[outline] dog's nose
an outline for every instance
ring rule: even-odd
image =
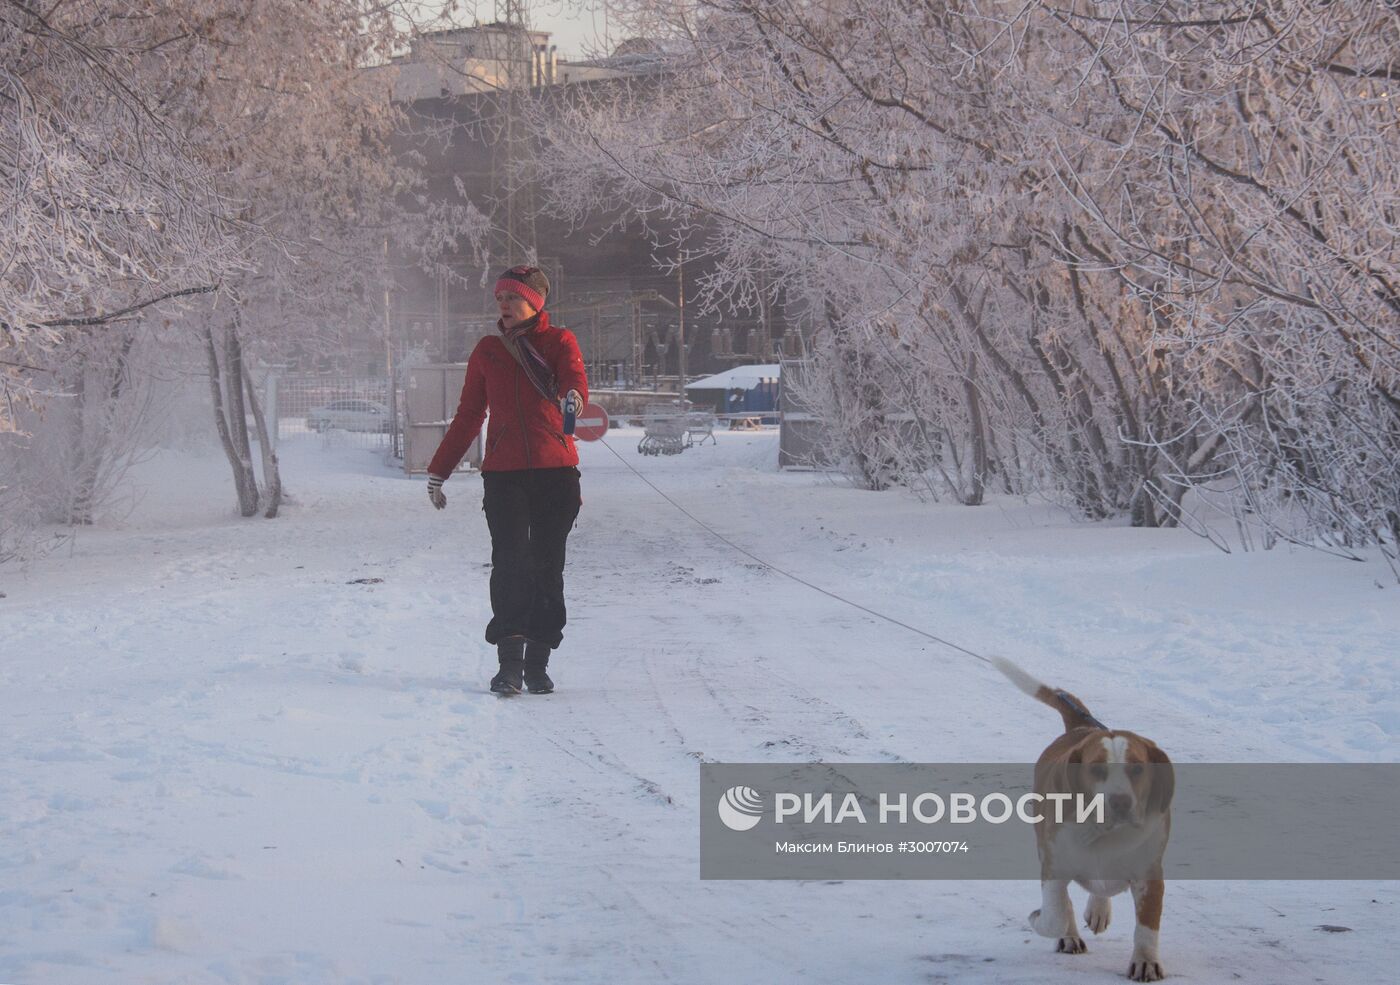
[[[1132,808],[1132,797],[1126,794],[1117,793],[1111,794],[1108,798],[1108,807],[1113,816],[1121,818],[1129,815]]]

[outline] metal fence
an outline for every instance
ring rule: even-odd
[[[316,436],[373,448],[392,448],[397,427],[390,412],[389,382],[386,378],[288,375],[268,378],[265,398],[270,410],[275,405],[279,441]]]

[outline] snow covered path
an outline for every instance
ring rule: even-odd
[[[495,658],[483,642],[489,550],[476,476],[452,479],[446,513],[430,510],[421,483],[383,468],[372,453],[311,442],[283,448],[295,504],[275,523],[229,518],[227,478],[218,461],[167,460],[146,470],[150,496],[124,529],[84,534],[75,551],[0,577],[0,719],[8,767],[0,777],[0,981],[31,983],[177,982],[322,983],[1082,982],[1122,980],[1132,943],[1129,907],[1083,957],[1056,955],[1023,924],[1039,895],[1033,883],[717,883],[698,880],[699,761],[1032,761],[1058,722],[982,665],[827,599],[740,556],[677,513],[600,444],[584,448],[584,510],[570,544],[571,623],[553,667],[558,694],[501,700],[484,692]],[[976,510],[858,492],[819,476],[777,474],[773,434],[733,434],[669,460],[637,457],[634,439],[614,432],[609,443],[690,510],[760,556],[829,589],[982,652],[1007,652],[1042,678],[1076,690],[1102,719],[1151,734],[1179,761],[1392,761],[1400,757],[1400,605],[1383,569],[1302,553],[1225,556],[1186,533],[1075,524],[1054,508],[1006,501]],[[1350,983],[1390,976],[1400,895],[1396,884],[1170,883],[1162,955],[1173,980]]]

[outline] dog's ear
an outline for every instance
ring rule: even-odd
[[[1146,807],[1147,811],[1155,813],[1164,813],[1169,809],[1174,795],[1174,769],[1168,756],[1149,740],[1144,740],[1148,757],[1151,786]]]
[[[1061,768],[1063,772],[1061,779],[1062,785],[1056,788],[1070,793],[1081,794],[1089,792],[1090,785],[1086,774],[1087,768],[1084,762],[1084,750],[1090,739],[1086,737],[1075,744],[1069,751],[1064,764]]]
[[[1065,761],[1056,759],[1045,761],[1037,765],[1035,785],[1037,790],[1052,792],[1068,791],[1068,771]]]

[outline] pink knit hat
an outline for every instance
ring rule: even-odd
[[[549,283],[547,277],[539,268],[526,265],[519,265],[510,268],[496,281],[493,294],[498,295],[504,291],[514,292],[539,312],[544,308],[549,290]]]

